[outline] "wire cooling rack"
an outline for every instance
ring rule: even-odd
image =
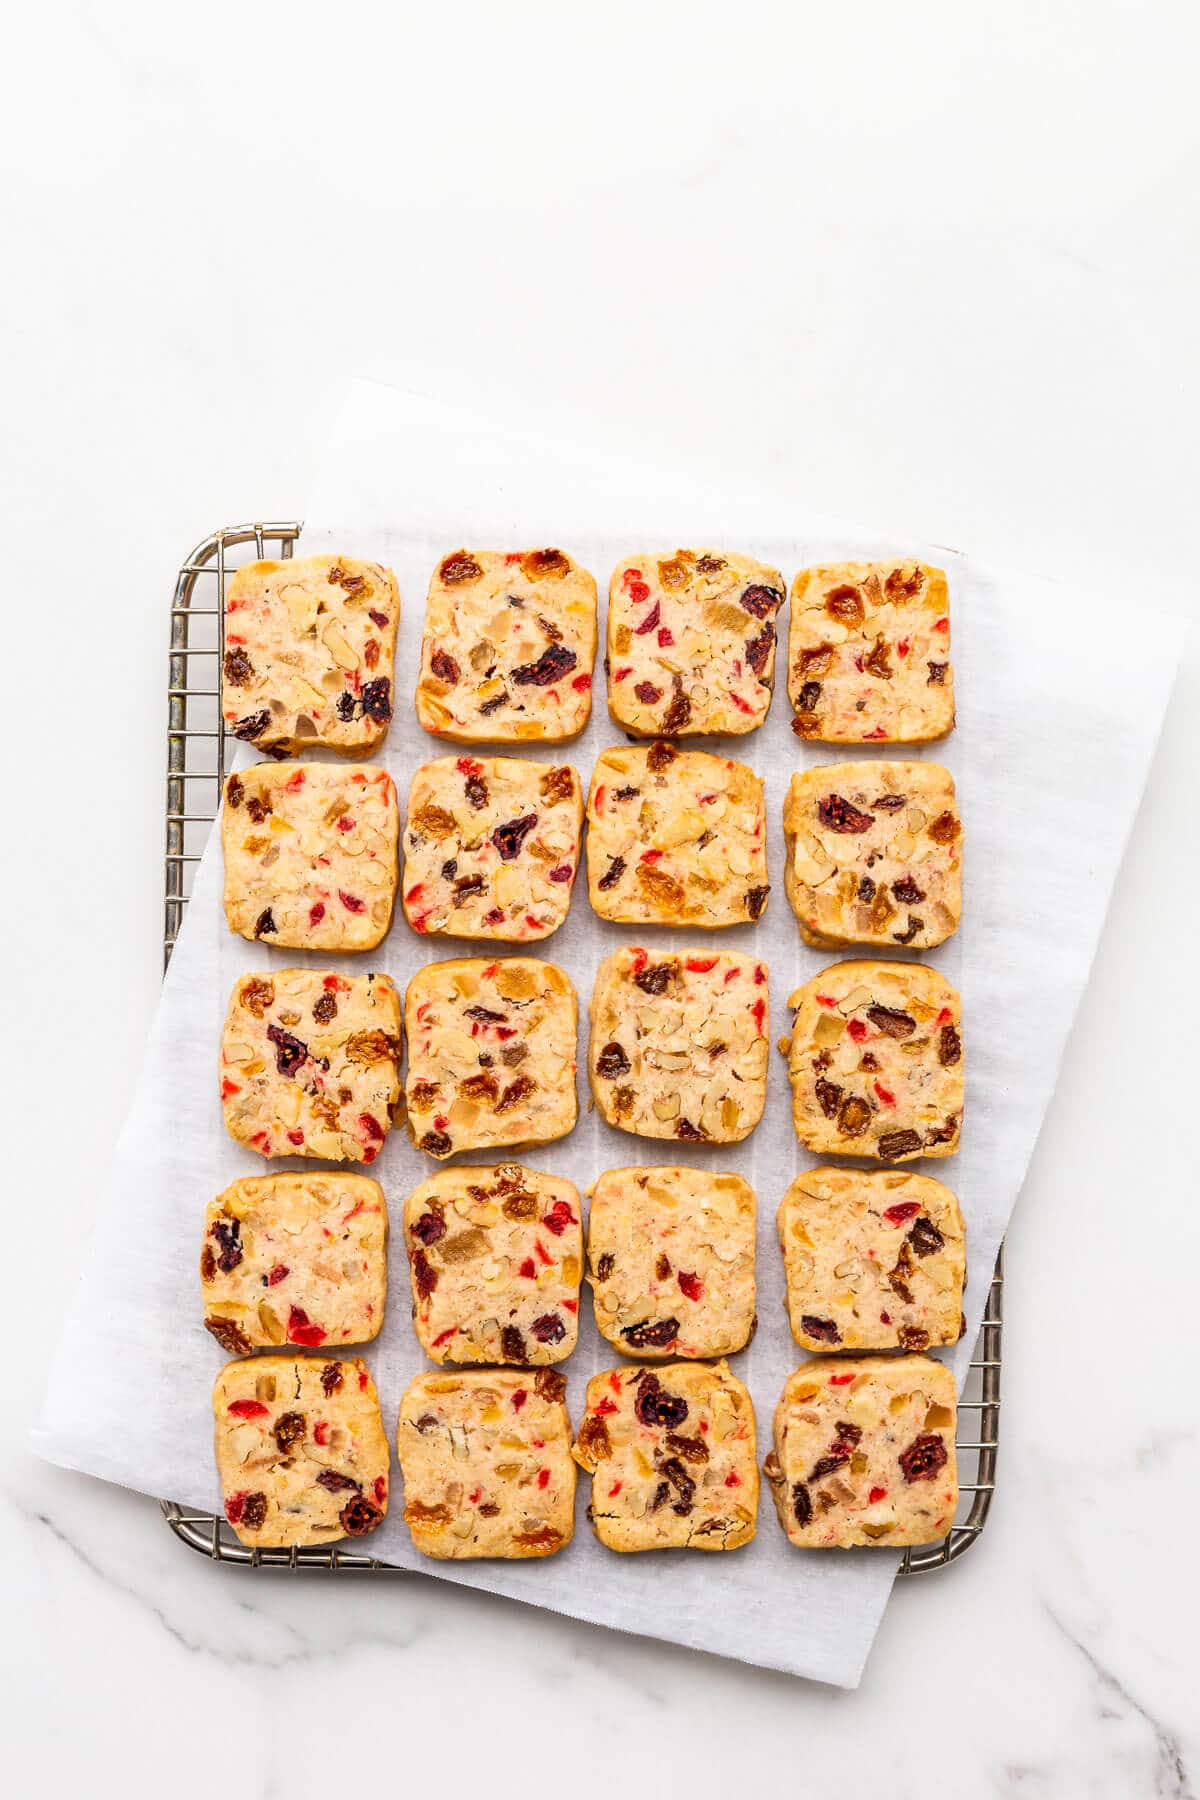
[[[169,659],[165,855],[164,969],[169,962],[190,895],[193,874],[218,811],[225,770],[226,745],[220,708],[220,674],[224,648],[224,601],[227,576],[247,560],[290,558],[302,524],[276,521],[225,527],[202,541],[179,567],[172,599]],[[995,1266],[980,1334],[958,1404],[957,1441],[961,1500],[956,1520],[943,1540],[905,1549],[899,1571],[902,1576],[942,1568],[959,1557],[977,1541],[987,1521],[994,1489],[999,1426],[1002,1351],[1003,1251]],[[241,1566],[407,1573],[398,1566],[337,1545],[264,1549],[242,1546],[222,1516],[196,1511],[166,1500],[159,1502],[169,1526],[184,1543],[212,1560]]]

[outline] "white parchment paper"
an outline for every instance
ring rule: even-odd
[[[402,588],[396,715],[383,753],[404,801],[413,768],[449,749],[420,730],[411,712],[426,583],[437,559],[460,544],[560,543],[596,573],[602,593],[620,555],[702,541],[756,554],[791,576],[809,561],[896,554],[939,561],[950,573],[959,728],[925,753],[949,765],[958,783],[965,835],[965,904],[961,931],[930,957],[963,991],[967,1102],[960,1155],[922,1165],[958,1191],[968,1223],[968,1335],[947,1360],[960,1375],[972,1351],[996,1251],[1031,1157],[1149,765],[1177,660],[1181,629],[1171,619],[1136,633],[1097,630],[1098,601],[1024,573],[989,574],[947,548],[818,526],[793,499],[698,494],[683,477],[643,472],[497,430],[390,391],[358,384],[342,410],[298,551],[336,551],[391,563]],[[135,1103],[118,1145],[84,1275],[54,1366],[34,1446],[51,1461],[187,1504],[217,1510],[209,1394],[222,1354],[202,1328],[198,1262],[204,1204],[230,1180],[268,1167],[225,1135],[217,1093],[217,1047],[229,991],[240,973],[319,959],[249,944],[227,931],[220,903],[222,856],[212,834],[165,985]],[[598,1622],[846,1686],[857,1684],[895,1573],[894,1552],[798,1553],[785,1543],[764,1483],[756,1541],[733,1554],[616,1556],[597,1545],[583,1516],[591,1484],[581,1477],[575,1542],[559,1557],[538,1562],[427,1563],[411,1550],[395,1469],[392,1513],[368,1546],[388,1560]],[[574,1135],[521,1158],[587,1187],[604,1167],[682,1159],[742,1173],[758,1193],[758,1336],[731,1363],[754,1395],[762,1460],[783,1379],[801,1359],[787,1329],[773,1214],[792,1175],[814,1161],[793,1138],[785,1062],[773,1051],[765,1119],[744,1144],[727,1148],[649,1143],[610,1129],[584,1109]],[[597,962],[622,942],[752,948],[769,963],[772,1039],[788,1030],[787,995],[836,956],[805,948],[783,892],[782,800],[793,768],[843,759],[838,748],[801,745],[788,728],[785,609],[775,703],[765,727],[723,746],[766,778],[772,899],[761,923],[714,934],[643,932],[595,920],[581,875],[567,925],[534,951],[566,968],[581,995],[580,1067],[585,1063],[587,1003]],[[390,1436],[405,1382],[425,1364],[410,1327],[407,1267],[399,1231],[393,1230],[388,1314],[380,1337],[363,1351],[377,1379]],[[416,938],[397,910],[394,929],[380,950],[343,966],[385,968],[402,985],[423,962],[476,951],[457,941]],[[370,1172],[382,1181],[396,1222],[404,1196],[433,1166],[395,1131]],[[586,786],[598,750],[622,739],[608,720],[599,666],[592,724],[572,746],[528,754],[575,764]],[[567,1365],[569,1407],[578,1421],[586,1377],[614,1359],[595,1331],[584,1297],[579,1347]],[[401,1590],[373,1587],[371,1605],[403,1605]]]

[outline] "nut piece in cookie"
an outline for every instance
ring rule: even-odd
[[[374,1384],[362,1360],[277,1355],[229,1362],[216,1378],[213,1394],[215,1452],[226,1517],[243,1544],[264,1548],[325,1544],[371,1532],[387,1514],[390,1457]]]
[[[788,691],[796,715],[792,728],[801,739],[834,743],[882,742],[917,743],[937,739],[952,730],[955,720],[953,667],[950,661],[950,604],[945,571],[920,562],[901,562],[847,563],[810,568],[797,574],[791,590]]]
[[[765,909],[769,892],[763,782],[746,765],[702,752],[677,750],[673,744],[658,742],[650,746],[606,750],[597,761],[588,802],[588,881],[592,907],[600,917],[622,923],[717,927],[757,920]]]
[[[509,1163],[490,1167],[458,1167],[442,1170],[415,1188],[404,1204],[404,1230],[412,1283],[414,1328],[423,1350],[436,1363],[547,1365],[563,1361],[576,1347],[582,1260],[582,1214],[579,1193],[569,1181]]]
[[[400,1095],[397,1067],[401,1051],[399,998],[389,976],[378,974],[350,978],[318,970],[292,969],[244,976],[234,985],[221,1041],[220,1084],[226,1127],[236,1140],[266,1157],[292,1155],[368,1163],[375,1159],[391,1126],[391,1113]]]
[[[669,738],[707,733],[740,735],[761,726],[769,708],[774,680],[776,615],[785,595],[780,572],[746,557],[725,552],[682,549],[670,554],[647,554],[627,558],[616,567],[610,582],[607,646],[609,711],[615,722],[636,737]]]
[[[784,886],[806,942],[822,949],[861,944],[926,949],[940,944],[957,929],[961,915],[962,833],[953,780],[947,769],[933,762],[897,763],[867,761],[812,768],[792,776],[783,812],[788,851]]]
[[[803,1548],[844,1547],[879,1544],[892,1548],[936,1541],[948,1532],[957,1508],[956,1395],[952,1374],[944,1365],[923,1356],[849,1358],[808,1362],[788,1378],[774,1418],[774,1447],[763,1466],[784,1531],[792,1543]]]
[[[795,1177],[779,1207],[777,1222],[787,1281],[787,1305],[793,1337],[808,1351],[902,1349],[913,1351],[956,1343],[961,1333],[965,1256],[964,1224],[958,1201],[950,1190],[931,1177],[903,1171],[861,1171],[820,1165]]]
[[[239,1354],[254,1348],[294,1343],[310,1348],[363,1343],[375,1337],[383,1321],[386,1294],[388,1217],[382,1187],[369,1177],[326,1171],[239,1179],[208,1204],[200,1265],[206,1327],[228,1353]]]
[[[400,598],[394,574],[383,566],[342,557],[316,556],[248,564],[234,573],[227,587],[221,705],[226,731],[261,750],[286,755],[322,744],[351,755],[374,749],[385,736],[394,706],[393,668]]]
[[[220,827],[225,866],[224,908],[230,929],[246,938],[288,948],[351,952],[376,948],[389,929],[397,886],[399,818],[394,785],[386,770],[370,766],[348,768],[327,764],[282,765],[268,762],[227,777]]]
[[[428,965],[409,981],[405,1004],[409,1049],[406,1090],[409,1129],[418,1148],[441,1160],[456,1151],[546,1143],[571,1131],[577,1119],[576,1070],[577,1001],[573,984],[560,968],[535,958],[461,959]]]
[[[518,1559],[553,1555],[572,1539],[574,1524],[575,1472],[571,1457],[571,1427],[565,1403],[566,1379],[554,1369],[515,1370],[499,1369],[421,1374],[408,1387],[401,1402],[397,1447],[404,1484],[405,1517],[416,1550],[436,1559],[494,1557]]]
[[[964,1103],[963,1051],[960,998],[956,990],[933,968],[900,961],[849,961],[829,966],[788,998],[794,1014],[792,1034],[779,1045],[788,1056],[795,1130],[802,1145],[817,1153],[835,1152],[893,1163],[956,1153]]]
[[[763,962],[738,952],[687,952],[654,956],[644,948],[627,948],[607,957],[597,971],[590,1012],[589,1076],[596,1103],[606,1122],[639,1136],[693,1142],[737,1143],[749,1135],[761,1116],[765,1102],[769,1023],[767,969]]]
[[[592,1190],[589,1220],[588,1260],[597,1328],[620,1353],[642,1359],[715,1357],[743,1349],[755,1327],[755,1198],[753,1189],[739,1175],[686,1166],[634,1167],[615,1169],[602,1174]]]
[[[549,937],[565,920],[580,859],[583,791],[573,768],[516,759],[463,757],[437,760],[417,770],[410,791],[405,832],[404,907],[409,924],[421,934],[527,942]]]
[[[748,1391],[722,1360],[714,1364],[674,1362],[652,1369],[624,1367],[594,1375],[587,1386],[586,1410],[574,1447],[575,1460],[593,1476],[590,1515],[597,1538],[609,1549],[622,1552],[674,1548],[716,1551],[736,1549],[755,1536],[758,1492],[754,1411]]]
[[[562,742],[576,736],[588,721],[597,633],[597,592],[594,577],[558,548],[506,552],[458,550],[444,557],[430,581],[416,703],[417,718],[427,731],[463,744],[491,742]]]

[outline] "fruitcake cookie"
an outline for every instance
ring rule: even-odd
[[[754,1411],[747,1390],[723,1361],[714,1364],[677,1362],[652,1370],[626,1366],[594,1375],[587,1385],[587,1409],[573,1450],[576,1461],[594,1477],[589,1517],[600,1542],[619,1553],[680,1547],[711,1551],[734,1550],[755,1536],[758,1495]]]
[[[768,895],[765,812],[762,781],[743,764],[701,752],[679,751],[669,743],[657,742],[650,747],[606,750],[595,765],[588,804],[588,875],[591,904],[600,917],[622,923],[719,927],[758,919],[765,909]]]
[[[601,1175],[590,1194],[588,1257],[596,1323],[601,1334],[622,1353],[639,1358],[708,1358],[742,1350],[755,1328],[755,1194],[739,1175],[681,1166],[616,1168]]]
[[[571,980],[555,965],[529,957],[495,960],[461,959],[428,965],[411,979],[406,994],[406,1025],[409,1049],[406,1090],[409,1129],[417,1146],[440,1160],[456,1151],[543,1144],[571,1132],[577,1119],[576,1070],[577,999]]]
[[[217,1377],[213,1394],[215,1451],[226,1516],[242,1543],[259,1548],[330,1543],[347,1536],[360,1537],[381,1523],[387,1511],[390,1457],[375,1386],[362,1360],[277,1355],[227,1363]]]
[[[748,1137],[761,1116],[765,1101],[768,1054],[767,967],[753,957],[734,952],[669,954],[654,958],[645,949],[628,947],[604,959],[597,972],[590,1012],[589,1076],[596,1103],[605,1122],[642,1137],[733,1143]]]
[[[416,702],[417,718],[428,731],[464,744],[501,741],[558,743],[577,736],[589,719],[597,629],[597,590],[594,578],[558,548],[507,553],[458,550],[442,560],[430,583]]]
[[[420,1374],[407,1388],[401,1404],[397,1445],[405,1492],[405,1517],[416,1550],[436,1559],[494,1557],[517,1559],[553,1555],[572,1539],[576,1474],[571,1457],[571,1427],[565,1403],[566,1379],[553,1369],[495,1370]]]
[[[583,802],[580,781],[574,769],[509,758],[475,758],[442,759],[425,765],[414,774],[407,811],[403,892],[405,914],[412,929],[425,934],[528,942],[550,936],[566,919],[580,856]]]
[[[958,1147],[964,1099],[960,996],[934,968],[899,961],[846,961],[827,968],[788,998],[794,1013],[792,1035],[779,1046],[788,1055],[795,1130],[802,1145],[816,1153],[837,1152],[895,1162],[954,1154]]]
[[[857,944],[902,945],[921,950],[939,945],[957,929],[961,915],[961,828],[953,779],[943,766],[930,762],[861,761],[813,768],[792,775],[784,809],[784,828],[788,851],[784,886],[806,942],[825,949]]]
[[[776,639],[775,616],[785,596],[780,572],[743,556],[711,551],[678,550],[669,558],[648,554],[627,558],[616,567],[610,582],[607,637],[609,710],[615,722],[635,736],[657,738],[706,733],[743,734],[760,726],[767,715],[773,687]]]
[[[961,1335],[965,1253],[964,1225],[959,1203],[949,1189],[930,1177],[901,1171],[866,1172],[821,1165],[795,1177],[778,1209],[777,1228],[785,1266],[789,1320],[796,1343],[811,1351],[901,1348],[911,1351],[955,1343]]]
[[[398,879],[397,852],[399,824],[395,787],[387,771],[373,767],[347,768],[317,763],[287,766],[267,762],[227,777],[221,823],[225,868],[224,907],[230,929],[247,938],[290,948],[351,952],[376,948],[389,929]]]
[[[489,1167],[458,1167],[441,1171],[417,1187],[405,1201],[404,1222],[413,1294],[413,1322],[421,1347],[434,1362],[545,1365],[562,1361],[576,1348],[582,1260],[582,1214],[578,1190],[568,1181],[510,1163]]]
[[[397,1067],[401,1051],[399,998],[388,976],[380,974],[352,978],[310,969],[291,969],[244,976],[234,986],[223,1033],[220,1060],[221,1092],[227,1129],[236,1140],[265,1156],[297,1155],[369,1163],[375,1158],[391,1126],[391,1114],[400,1094]]]
[[[958,1502],[955,1384],[949,1370],[931,1358],[860,1357],[807,1363],[788,1378],[774,1419],[774,1447],[763,1466],[788,1540],[801,1548],[846,1547],[882,1543],[891,1548],[935,1541],[949,1530]]]
[[[228,731],[260,749],[285,754],[324,744],[349,755],[371,750],[384,738],[393,710],[393,663],[399,615],[399,593],[393,572],[379,565],[331,555],[252,563],[235,571],[227,587],[221,712]]]
[[[953,728],[955,717],[953,671],[950,661],[949,591],[945,571],[920,562],[830,564],[801,571],[792,582],[788,690],[796,714],[792,728],[800,738],[834,743],[868,741],[918,743],[942,737]]]
[[[386,1294],[388,1215],[382,1189],[376,1181],[363,1176],[331,1172],[303,1172],[237,1180],[208,1203],[200,1267],[207,1329],[228,1354],[243,1354],[254,1348],[292,1343],[310,1347],[363,1343],[375,1337],[383,1321]]]

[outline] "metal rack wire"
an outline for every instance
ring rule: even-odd
[[[220,672],[224,649],[225,580],[243,560],[291,557],[302,524],[276,521],[226,527],[205,538],[180,565],[172,598],[169,661],[165,835],[164,969],[176,942],[207,833],[217,815],[225,768],[226,743],[220,709]],[[904,1550],[899,1571],[904,1576],[944,1567],[976,1543],[986,1524],[994,1491],[999,1426],[1003,1320],[1003,1251],[994,1270],[979,1339],[958,1404],[957,1439],[961,1499],[958,1516],[944,1539]],[[159,1502],[168,1525],[185,1544],[216,1562],[253,1567],[406,1573],[398,1566],[338,1545],[263,1549],[242,1546],[223,1517],[184,1508],[167,1499]]]

